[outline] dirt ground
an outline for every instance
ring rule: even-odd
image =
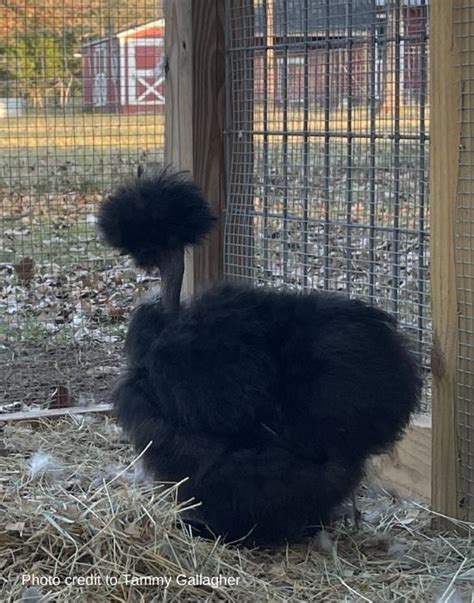
[[[0,364],[0,389],[1,409],[5,412],[33,409],[62,403],[69,406],[99,404],[108,401],[111,388],[118,375],[124,360],[120,345],[106,346],[102,345],[83,346],[79,344],[63,346],[46,346],[38,344],[30,344],[21,346],[21,351],[12,354],[13,360]]]

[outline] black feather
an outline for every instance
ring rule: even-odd
[[[190,519],[203,523],[214,533],[233,541],[251,533],[244,541],[251,545],[272,545],[289,540],[300,540],[312,526],[323,524],[359,483],[368,456],[385,451],[401,437],[413,412],[417,410],[422,384],[419,368],[406,338],[398,331],[391,315],[360,302],[329,293],[298,294],[229,284],[214,285],[174,314],[165,310],[160,301],[139,305],[129,327],[126,345],[129,369],[114,391],[114,404],[120,422],[139,452],[152,441],[143,458],[158,480],[177,482],[189,478],[179,492],[181,501],[194,497],[203,503]]]
[[[199,187],[182,173],[175,173],[165,170],[141,171],[139,175],[123,183],[105,200],[100,209],[98,219],[99,228],[107,244],[123,253],[129,254],[141,268],[158,267],[160,258],[166,252],[201,243],[212,228],[215,218]]]
[[[225,283],[212,286],[188,303],[170,310],[161,298],[141,305],[133,314],[126,341],[128,369],[114,390],[113,397],[117,418],[157,479],[178,482],[188,478],[179,491],[180,501],[193,497],[203,505],[189,513],[191,522],[229,540],[244,538],[249,545],[272,545],[300,539],[329,518],[360,481],[369,456],[385,451],[400,439],[419,403],[422,382],[419,365],[393,317],[364,303],[329,293],[298,294]],[[123,186],[103,205],[99,223],[109,244],[131,254],[141,266],[155,265],[162,253],[180,246],[198,243],[209,231],[214,217],[195,184],[168,173],[149,174],[145,169],[139,178]],[[168,288],[174,277],[172,263],[162,276]]]

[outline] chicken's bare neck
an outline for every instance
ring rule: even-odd
[[[184,272],[184,249],[177,249],[179,250],[170,251],[163,255],[159,266],[162,282],[161,297],[163,306],[166,310],[175,311],[179,309],[180,303],[180,298]]]

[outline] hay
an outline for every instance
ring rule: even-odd
[[[435,533],[430,526],[432,515],[424,506],[414,502],[399,501],[365,487],[358,501],[363,514],[360,531],[343,521],[317,539],[301,545],[272,551],[249,551],[193,538],[180,523],[180,510],[175,501],[176,487],[152,484],[143,477],[138,462],[111,419],[86,415],[45,423],[4,425],[4,448],[0,447],[0,601],[237,601],[313,601],[323,602],[356,601],[432,601],[457,603],[469,599],[474,583],[474,562],[472,556],[472,524],[464,535]]]

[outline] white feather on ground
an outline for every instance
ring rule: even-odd
[[[21,603],[46,603],[51,600],[48,594],[46,594],[41,590],[35,587],[28,587],[23,591],[21,599]]]
[[[33,454],[29,460],[28,467],[29,475],[31,480],[37,480],[45,477],[51,479],[58,479],[63,472],[63,467],[60,461],[52,456],[51,454],[43,451],[38,451]]]

